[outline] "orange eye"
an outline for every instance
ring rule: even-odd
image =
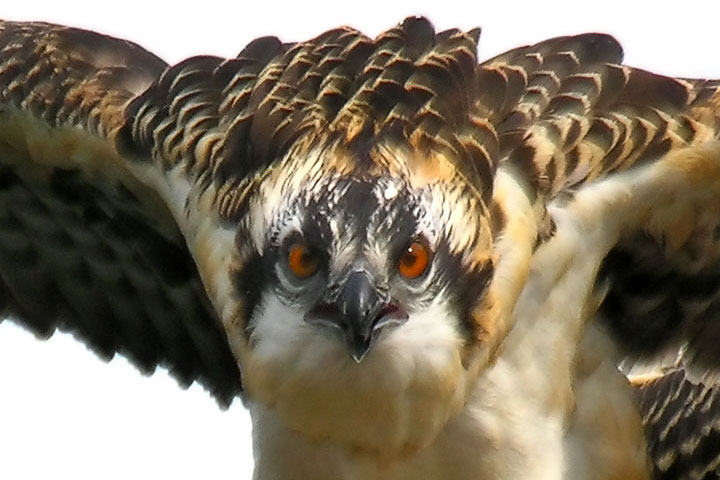
[[[426,271],[429,264],[431,255],[429,249],[422,243],[415,241],[410,244],[400,258],[398,264],[398,270],[403,277],[410,279],[414,279],[419,277]]]
[[[304,243],[293,243],[288,250],[288,265],[293,274],[299,278],[302,279],[308,278],[315,274],[319,265],[319,260],[316,254]]]

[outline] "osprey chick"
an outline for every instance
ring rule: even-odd
[[[650,459],[658,476],[716,468],[705,453],[715,446],[707,429],[695,428],[687,441],[668,443],[662,430],[689,425],[662,416],[680,412],[697,422],[702,409],[714,402],[716,310],[720,160],[717,82],[666,78],[621,65],[622,51],[615,40],[601,33],[555,38],[477,63],[478,30],[436,32],[425,18],[410,18],[373,40],[350,28],[335,29],[307,42],[287,45],[270,36],[252,41],[236,58],[194,57],[172,67],[135,44],[86,31],[40,23],[0,23],[0,285],[6,314],[45,336],[58,327],[71,330],[106,358],[121,351],[147,372],[165,363],[185,385],[199,379],[224,404],[241,393],[253,416],[257,479],[373,479],[650,478]],[[639,360],[657,363],[653,376],[635,380],[642,399],[638,406],[630,384],[616,366],[625,358],[625,372]],[[663,404],[674,390],[704,392],[700,403]]]

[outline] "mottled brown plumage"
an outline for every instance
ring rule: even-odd
[[[225,337],[206,298],[181,234],[158,195],[129,175],[111,142],[124,121],[126,103],[150,85],[166,66],[160,59],[131,43],[90,32],[40,23],[20,24],[0,23],[0,97],[2,180],[0,210],[3,299],[5,312],[42,336],[50,336],[57,326],[84,339],[101,356],[109,359],[118,351],[129,357],[143,371],[152,372],[159,363],[167,366],[184,386],[200,379],[224,405],[240,391],[238,370],[225,345]]]
[[[257,398],[277,403],[293,429],[307,434],[305,414],[287,410],[278,391],[291,397],[283,366],[266,361],[255,350],[253,315],[260,300],[256,285],[263,277],[264,252],[257,251],[278,209],[339,204],[340,185],[389,183],[384,193],[389,201],[401,190],[437,202],[446,222],[436,228],[457,276],[469,285],[457,285],[464,337],[455,377],[471,380],[500,363],[517,315],[512,311],[526,283],[533,282],[533,253],[553,243],[557,210],[572,212],[578,224],[618,227],[617,238],[591,252],[606,258],[597,274],[597,317],[630,362],[681,352],[672,368],[688,369],[690,380],[675,372],[639,387],[641,407],[658,478],[692,478],[691,469],[717,470],[715,374],[719,365],[715,339],[719,263],[715,147],[720,126],[719,81],[672,79],[622,65],[622,50],[615,40],[601,33],[555,38],[480,62],[476,56],[480,30],[435,32],[428,20],[412,17],[373,40],[350,28],[333,29],[308,42],[286,44],[271,36],[253,41],[234,58],[195,57],[171,66],[134,44],[95,33],[41,23],[0,22],[0,292],[5,313],[42,336],[58,328],[70,330],[107,359],[118,352],[128,356],[145,372],[166,364],[184,385],[198,379],[225,405],[241,391],[239,361]],[[430,384],[449,398],[453,415],[470,400],[444,376]],[[627,200],[630,212],[616,224],[586,221]],[[592,377],[591,354],[580,350],[566,369]],[[427,439],[424,431],[391,447],[404,454],[422,449]],[[375,451],[374,438],[350,443],[356,451]],[[609,200],[601,195],[615,183],[626,189]],[[686,431],[686,424],[699,427],[675,441],[669,430]],[[577,316],[595,316],[590,298]],[[332,436],[319,426],[310,436],[317,440]],[[667,186],[670,200],[649,185]],[[597,184],[597,202],[585,200]],[[289,202],[300,190],[308,195]]]
[[[655,479],[699,478],[715,478],[720,467],[720,426],[717,420],[717,412],[720,407],[717,388],[712,388],[688,379],[682,370],[676,370],[659,377],[636,380],[636,386],[650,448],[654,453]]]

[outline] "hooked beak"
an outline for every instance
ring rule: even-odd
[[[309,323],[323,325],[331,328],[340,334],[351,357],[358,363],[362,361],[370,350],[379,336],[381,330],[390,325],[399,325],[405,322],[408,317],[407,313],[396,304],[383,301],[371,281],[367,273],[363,271],[356,271],[350,274],[340,294],[334,304],[328,304],[318,305],[307,313],[305,318]]]

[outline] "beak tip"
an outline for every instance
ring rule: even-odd
[[[360,337],[349,338],[346,336],[345,340],[346,350],[350,357],[358,364],[362,362],[369,352],[372,346],[373,342],[371,338],[358,338]]]
[[[367,352],[359,353],[354,352],[350,355],[356,364],[360,364],[363,360],[365,357]]]

